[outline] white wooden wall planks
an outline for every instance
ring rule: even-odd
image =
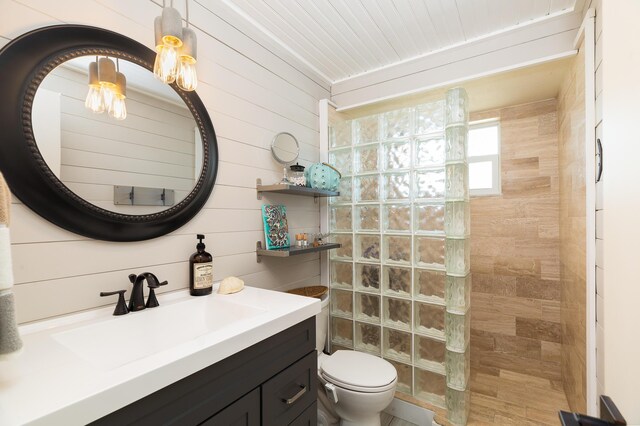
[[[129,288],[127,274],[134,272],[150,271],[169,281],[168,291],[186,287],[188,280],[188,258],[195,249],[195,233],[205,233],[207,246],[214,256],[214,273],[217,280],[229,275],[240,276],[249,285],[275,289],[285,289],[319,282],[320,265],[317,253],[289,259],[271,259],[258,264],[255,260],[255,242],[263,238],[260,208],[262,203],[282,203],[287,205],[291,232],[319,232],[319,208],[312,198],[272,196],[261,201],[256,200],[255,182],[257,177],[266,182],[279,180],[281,169],[271,158],[269,144],[273,136],[280,131],[288,131],[296,135],[301,143],[300,163],[305,165],[319,160],[318,121],[318,100],[329,96],[329,84],[281,47],[261,40],[253,29],[230,19],[232,12],[217,1],[192,1],[190,9],[192,24],[199,38],[198,69],[200,79],[198,92],[209,112],[217,132],[220,158],[218,178],[213,192],[204,209],[188,224],[169,235],[148,241],[128,243],[115,243],[91,240],[60,229],[37,216],[17,200],[13,203],[12,239],[18,318],[23,323],[114,303],[98,296],[99,291]],[[0,23],[0,46],[24,32],[47,25],[74,23],[97,26],[119,32],[151,47],[153,40],[153,18],[160,13],[162,3],[145,0],[63,0],[52,2],[45,0],[4,0]],[[176,0],[175,4],[184,14],[184,2]]]

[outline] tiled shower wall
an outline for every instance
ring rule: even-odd
[[[502,195],[486,197],[473,197],[471,203],[471,222],[473,231],[471,265],[474,278],[471,327],[472,375],[479,373],[485,378],[499,375],[502,369],[552,380],[558,386],[561,379],[560,364],[561,342],[560,307],[561,289],[560,275],[558,137],[557,103],[554,99],[472,114],[471,120],[499,117],[501,126],[501,165]],[[488,385],[493,382],[476,381],[478,387]]]
[[[445,100],[338,123],[332,125],[329,159],[343,174],[339,196],[332,200],[330,211],[332,239],[343,246],[331,253],[331,332],[332,350],[347,348],[382,356],[394,365],[398,372],[398,391],[447,409],[449,419],[455,424],[465,424],[468,411],[469,346],[470,250],[469,232],[468,169],[466,158],[467,121],[466,93],[459,88],[448,92]]]

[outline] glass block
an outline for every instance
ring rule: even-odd
[[[352,146],[352,120],[347,121],[339,122],[332,125],[330,133],[330,145],[332,148],[348,146]]]
[[[425,370],[415,367],[414,372],[415,387],[414,396],[420,399],[431,403],[439,407],[444,408],[445,404],[446,380],[444,375]]]
[[[352,348],[353,346],[353,321],[348,319],[331,316],[331,327],[332,343],[340,345],[345,347]]]
[[[390,359],[385,359],[393,365],[397,372],[397,385],[396,390],[407,394],[411,394],[412,390],[412,384],[413,380],[412,375],[412,367],[409,365],[395,361]]]
[[[414,167],[426,167],[439,166],[445,164],[445,140],[441,134],[428,137],[420,137],[415,140],[415,152]]]
[[[380,236],[376,235],[356,235],[355,238],[356,244],[356,258],[359,260],[371,261],[380,262]]]
[[[466,124],[468,121],[468,99],[466,91],[462,88],[455,88],[447,91],[446,96],[445,119],[445,125],[449,126],[457,124]]]
[[[381,352],[381,330],[380,326],[356,322],[355,325],[355,349],[371,353],[380,356]]]
[[[445,267],[448,275],[465,277],[470,271],[470,239],[455,239],[447,238],[445,246]]]
[[[421,267],[440,269],[444,269],[445,263],[445,238],[426,236],[416,236],[414,243],[415,265]]]
[[[377,205],[362,205],[355,207],[355,227],[356,231],[379,231],[380,227],[380,207]]]
[[[330,261],[330,268],[331,286],[340,288],[351,289],[353,285],[353,264],[349,262]]]
[[[350,147],[346,149],[342,149],[329,152],[329,160],[330,164],[334,166],[342,175],[350,175],[352,172],[352,151]]]
[[[445,194],[445,170],[442,168],[423,170],[414,172],[414,181],[413,185],[414,189],[414,198],[421,199],[437,199],[444,198]]]
[[[414,330],[419,333],[441,339],[445,337],[445,307],[440,305],[436,305],[418,302],[414,302],[414,321],[415,319]]]
[[[385,293],[393,296],[406,297],[411,297],[411,269],[408,268],[385,266],[383,269],[383,288]]]
[[[378,163],[379,155],[378,156],[379,145],[370,145],[354,149],[355,157],[355,173],[364,173],[377,172],[379,169]]]
[[[467,126],[463,125],[458,126],[448,127],[445,132],[446,148],[445,150],[446,154],[446,162],[463,162],[467,161],[467,152],[468,130]]]
[[[397,233],[407,233],[411,232],[411,206],[408,204],[389,204],[383,206],[383,222],[385,231]]]
[[[461,353],[446,350],[446,378],[448,387],[459,390],[465,390],[468,386],[470,373],[469,348],[465,351]]]
[[[331,219],[330,226],[331,231],[347,231],[347,232],[352,230],[352,208],[349,206],[336,206],[331,208]]]
[[[444,271],[421,269],[416,268],[414,271],[414,280],[415,298],[420,300],[427,301],[431,303],[442,304],[445,302],[445,283],[448,277]]]
[[[405,169],[411,167],[411,143],[407,141],[401,141],[397,142],[392,142],[383,144],[384,152],[382,163],[385,170]]]
[[[380,116],[378,115],[374,115],[355,120],[356,132],[356,144],[362,144],[374,142],[378,142],[380,139],[380,126],[379,122]]]
[[[414,364],[429,370],[445,374],[445,342],[441,340],[415,335],[414,346]]]
[[[338,259],[351,260],[353,256],[353,238],[352,234],[333,234],[330,236],[330,240],[335,243],[341,244],[341,247],[330,251],[331,257],[333,259]]]
[[[411,265],[411,252],[412,254],[411,240],[411,236],[395,236],[385,235],[383,238],[383,247],[384,263]]]
[[[444,226],[445,234],[450,237],[456,237],[463,238],[470,235],[470,203],[466,201],[449,201],[445,203],[444,220]]]
[[[426,204],[414,204],[414,232],[418,233],[437,234],[442,234],[445,230],[445,205],[442,203],[430,203]]]
[[[471,280],[471,274],[469,274],[465,277],[446,276],[445,301],[447,312],[462,314],[467,313],[470,306]]]
[[[355,298],[356,302],[355,313],[356,319],[368,322],[380,323],[380,296],[373,294],[355,292]]]
[[[470,393],[469,389],[461,391],[451,388],[447,388],[446,393],[446,398],[447,418],[452,425],[459,426],[463,426],[467,424],[470,407]]]
[[[353,314],[353,292],[335,289],[331,289],[331,311],[332,315],[340,316],[343,317],[352,318]]]
[[[468,200],[469,196],[468,187],[469,187],[468,180],[468,165],[465,163],[458,163],[454,164],[446,164],[446,183],[445,194],[447,200]]]
[[[368,201],[379,201],[379,180],[378,175],[372,175],[370,176],[365,176],[355,177],[354,182],[355,200],[367,202]]]
[[[390,358],[398,361],[410,363],[411,361],[412,347],[412,335],[406,332],[390,329],[383,326],[383,354],[385,358]]]
[[[339,350],[353,350],[353,348],[350,348],[336,344],[332,344],[331,347],[330,353],[332,354],[338,351]]]
[[[355,269],[356,289],[366,291],[379,293],[380,289],[380,265],[360,264],[356,264]]]
[[[396,328],[411,331],[411,300],[398,299],[385,297],[383,299],[383,311],[384,325]]]
[[[338,191],[340,195],[336,197],[331,197],[331,202],[335,204],[342,203],[350,203],[352,200],[352,177],[343,177],[339,183]]]
[[[469,347],[470,335],[470,314],[463,314],[463,315],[447,312],[446,311],[445,318],[446,342],[448,351],[464,352]]]
[[[385,200],[404,200],[409,199],[411,186],[410,185],[410,173],[389,173],[383,175],[383,187]]]
[[[413,110],[410,108],[405,108],[388,112],[383,114],[384,130],[384,139],[397,139],[409,137],[412,130],[413,114]]]
[[[435,132],[443,129],[444,125],[445,102],[442,100],[417,106],[415,109],[415,129],[414,133],[417,135]]]

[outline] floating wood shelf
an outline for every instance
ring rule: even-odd
[[[299,186],[290,184],[284,184],[262,185],[261,179],[257,179],[257,187],[258,199],[262,199],[262,193],[266,192],[296,195],[307,196],[311,196],[315,198],[322,197],[328,197],[337,196],[341,194],[338,192]]]
[[[341,247],[341,244],[333,243],[328,243],[315,247],[310,245],[306,247],[292,247],[268,250],[262,247],[262,241],[257,241],[256,248],[257,261],[261,262],[261,256],[278,257],[287,257],[304,254],[329,250]]]

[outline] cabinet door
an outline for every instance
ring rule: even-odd
[[[205,426],[260,426],[260,388],[256,388],[201,424]]]
[[[315,402],[311,405],[304,411],[296,419],[291,422],[288,426],[317,426],[318,423],[317,418],[317,402]]]

